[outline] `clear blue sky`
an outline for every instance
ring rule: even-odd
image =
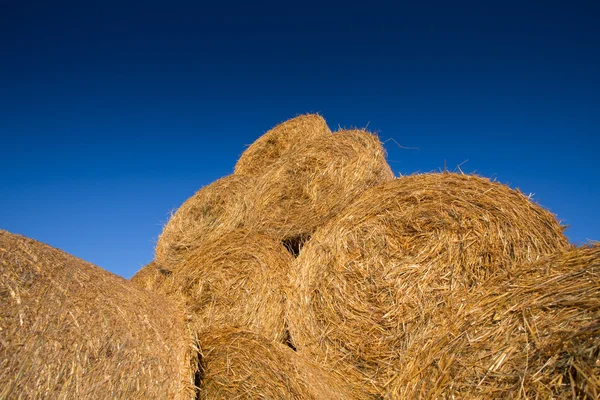
[[[390,164],[396,173],[423,172],[461,165],[462,170],[492,177],[528,193],[570,227],[566,233],[574,243],[600,239],[600,165],[600,2],[533,1],[409,2],[404,7],[375,2],[343,3],[327,6],[319,2],[230,2],[208,5],[203,2],[28,2],[14,1],[0,5],[0,167],[3,173],[0,189],[0,227],[48,243],[127,278],[152,259],[154,244],[170,212],[199,188],[231,172],[243,148],[275,124],[301,113],[320,112],[331,126],[367,126],[386,141]],[[401,149],[396,143],[419,150]]]

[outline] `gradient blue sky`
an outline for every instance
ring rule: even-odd
[[[127,278],[152,259],[155,241],[170,212],[201,187],[230,172],[244,148],[270,127],[299,113],[320,112],[332,128],[356,126],[376,131],[386,143],[390,164],[396,173],[425,172],[460,165],[463,171],[482,174],[534,194],[534,198],[570,226],[566,233],[575,244],[600,239],[600,218],[598,210],[600,165],[600,2],[505,2],[410,2],[406,5],[372,2],[325,4],[318,2],[229,2],[207,5],[202,2],[10,2],[0,7],[0,167],[3,173],[0,189],[0,228],[45,242]],[[401,149],[396,143],[419,150]]]

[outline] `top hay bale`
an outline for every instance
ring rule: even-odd
[[[243,227],[248,205],[245,195],[253,185],[253,179],[243,175],[229,175],[214,182],[204,187],[187,200],[183,204],[172,216],[164,228],[157,242],[155,258],[159,264],[169,265],[179,263],[188,255],[208,241],[214,240],[223,234],[237,228]]]
[[[185,329],[183,312],[168,299],[136,288],[129,282],[63,252],[27,238],[0,230],[0,361],[0,398],[86,398],[103,399],[126,398],[165,398],[188,399],[196,398],[190,361],[198,355],[192,353],[193,342]]]
[[[448,304],[454,301],[453,295],[476,286],[494,274],[520,263],[530,262],[568,246],[560,225],[553,215],[532,202],[520,193],[500,184],[479,177],[451,174],[424,174],[400,178],[368,190],[334,220],[318,230],[296,260],[292,273],[292,286],[288,296],[289,301],[288,316],[292,339],[299,351],[307,351],[330,368],[342,370],[355,385],[376,394],[390,377],[419,329]]]
[[[235,174],[239,174],[257,176],[263,173],[267,167],[285,156],[303,142],[318,137],[332,135],[324,119],[319,114],[308,114],[293,118],[278,125],[264,134],[245,150],[239,159],[235,167]]]
[[[350,390],[335,373],[329,373],[311,361],[282,344],[271,341],[253,332],[231,328],[221,328],[208,331],[200,336],[202,350],[199,391],[199,399],[207,400],[252,399],[277,399],[346,400],[354,398]]]
[[[248,213],[248,224],[256,229],[267,232],[276,237],[284,239],[311,235],[315,229],[337,214],[365,190],[393,179],[393,174],[385,158],[385,152],[377,136],[366,131],[354,130],[343,130],[331,135],[317,137],[298,146],[284,158],[273,164],[257,179],[250,195],[252,200],[252,212]]]
[[[523,265],[511,273],[501,274],[468,293],[464,293],[461,300],[449,305],[422,329],[397,365],[397,375],[390,385],[389,398],[457,398],[466,399],[519,398],[600,399],[600,257],[600,243],[595,245],[561,252],[532,264]]]

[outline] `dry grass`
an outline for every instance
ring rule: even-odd
[[[308,114],[293,118],[278,125],[264,134],[245,150],[238,161],[235,167],[235,174],[258,176],[265,172],[268,166],[274,163],[280,159],[286,157],[288,153],[293,151],[304,142],[318,137],[332,135],[325,121],[320,115],[314,114]]]
[[[24,237],[0,231],[0,399],[38,398],[75,399],[89,398],[98,399],[126,398],[131,399],[164,398],[192,399],[195,395],[190,364],[196,355],[192,354],[192,341],[184,326],[184,315],[177,305],[163,297],[136,288],[129,282],[54,248]]]
[[[339,131],[332,135],[319,137],[302,143],[286,156],[270,166],[257,180],[250,196],[252,200],[252,208],[248,215],[248,224],[256,229],[263,231],[282,239],[308,236],[319,226],[338,213],[366,189],[393,179],[393,174],[385,159],[385,152],[377,136],[364,131]]]
[[[243,227],[248,206],[246,194],[253,185],[253,180],[243,175],[230,175],[216,181],[209,185],[204,187],[186,201],[172,216],[164,228],[158,240],[156,248],[156,261],[160,264],[168,265],[180,262],[188,255],[208,241],[214,240],[232,229]]]
[[[200,399],[301,399],[345,400],[356,398],[336,374],[328,372],[284,345],[271,341],[253,332],[229,328],[213,329],[201,335],[202,349],[202,378],[200,386]]]
[[[183,297],[194,331],[200,331],[212,327],[229,326],[240,327],[254,331],[274,341],[285,342],[289,336],[285,322],[285,288],[289,279],[289,271],[293,258],[280,241],[258,233],[239,229],[225,234],[212,242],[208,242],[201,248],[191,254],[181,263],[173,267],[171,276],[157,289],[170,296]]]
[[[141,268],[130,280],[133,283],[139,287],[151,291],[157,291],[167,279],[171,276],[172,272],[170,269],[163,266],[156,261],[153,261]]]
[[[317,231],[295,262],[289,299],[288,316],[292,339],[300,352],[307,352],[328,368],[338,370],[357,387],[377,395],[393,376],[403,356],[422,327],[455,300],[455,294],[471,290],[490,277],[516,265],[530,262],[569,246],[561,227],[553,215],[532,202],[520,193],[505,186],[480,177],[451,174],[424,174],[400,178],[368,190],[334,220]]]
[[[399,363],[397,376],[390,386],[389,398],[467,398],[471,399],[518,398],[600,399],[600,243],[593,246],[566,251],[532,264],[523,265],[506,274],[501,274],[470,292],[464,293],[461,301],[446,305],[428,325],[422,327]]]

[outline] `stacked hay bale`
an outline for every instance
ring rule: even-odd
[[[295,150],[271,165],[257,178],[251,194],[253,210],[247,214],[248,225],[288,242],[306,240],[315,230],[341,211],[368,188],[393,180],[394,176],[385,158],[385,153],[381,143],[376,136],[365,131],[355,130],[342,130],[331,135],[321,136],[296,146]]]
[[[288,335],[284,320],[285,310],[285,290],[290,266],[293,258],[281,242],[263,234],[238,229],[227,233],[192,253],[181,263],[173,266],[171,275],[156,288],[159,292],[183,299],[190,317],[190,325],[193,331],[198,332],[227,326],[249,329],[271,340],[282,343],[286,341]]]
[[[522,265],[515,270],[498,275],[475,289],[473,293],[463,293],[463,299],[447,309],[445,314],[436,316],[436,322],[424,327],[407,350],[398,366],[395,379],[390,385],[389,398],[541,398],[565,398],[596,399],[600,397],[600,243],[558,253],[535,263]]]
[[[246,149],[237,162],[234,171],[236,175],[259,176],[263,174],[266,168],[282,159],[286,158],[289,153],[293,152],[303,143],[316,138],[330,136],[331,132],[325,120],[319,114],[308,114],[298,116],[282,123],[265,133]]]
[[[320,366],[286,346],[270,340],[250,331],[229,328],[211,330],[202,336],[202,351],[200,395],[201,399],[278,399],[321,399],[325,400],[336,399],[345,400],[354,398],[350,388],[335,374],[325,373]]]
[[[157,262],[166,266],[179,263],[189,254],[202,247],[204,243],[209,242],[234,229],[244,227],[249,201],[246,194],[254,185],[252,178],[244,175],[231,175],[220,179],[201,189],[185,202],[172,216],[164,228],[157,242],[155,258]]]
[[[457,296],[467,292],[496,274],[510,269],[515,265],[531,262],[568,246],[561,227],[553,216],[521,194],[502,185],[479,177],[444,173],[408,176],[378,186],[366,191],[334,220],[320,228],[303,250],[291,271],[293,284],[288,295],[288,316],[292,339],[299,352],[306,352],[328,368],[341,371],[355,387],[374,395],[384,394],[388,382],[394,378],[420,331],[457,302]]]
[[[172,271],[162,266],[158,261],[154,260],[139,270],[130,280],[139,287],[151,291],[159,291],[159,289],[162,285],[171,275]]]
[[[193,342],[184,324],[184,316],[180,306],[165,298],[139,289],[127,281],[56,249],[27,238],[0,231],[0,398],[87,398],[102,399],[125,398],[161,398],[194,399],[196,394],[193,383],[194,367],[198,362]]]

